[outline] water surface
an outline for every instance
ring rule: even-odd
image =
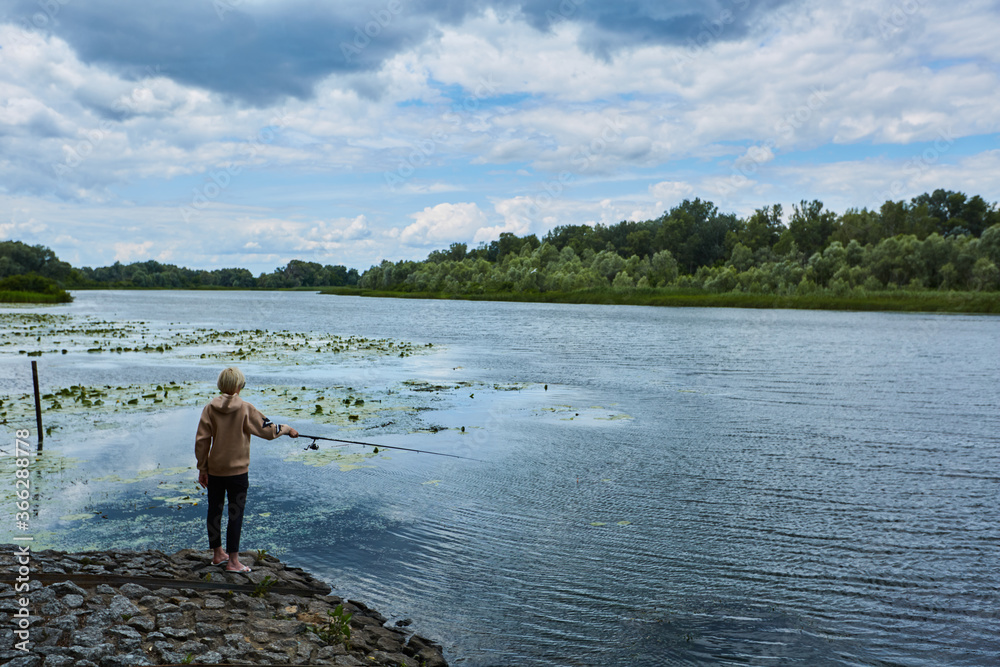
[[[482,463],[397,452],[363,457],[360,467],[309,464],[293,456],[302,448],[287,440],[255,444],[244,548],[264,548],[329,580],[341,595],[363,600],[395,619],[412,618],[415,631],[442,641],[450,660],[461,665],[825,664],[983,665],[1000,656],[1000,532],[997,505],[1000,482],[1000,318],[979,316],[631,307],[369,299],[288,293],[82,292],[71,305],[32,311],[145,323],[154,330],[180,326],[342,334],[409,341],[435,348],[411,357],[326,359],[308,356],[240,364],[255,387],[284,386],[406,392],[406,379],[440,384],[449,390],[406,394],[424,402],[416,417],[350,432],[350,437],[477,457]],[[204,546],[203,507],[163,501],[195,492],[192,448],[199,406],[69,424],[46,439],[47,454],[77,459],[69,470],[48,472],[35,526],[58,548],[127,546],[168,550]],[[41,356],[43,383],[51,387],[122,382],[214,382],[220,362],[170,355],[67,354]],[[8,394],[31,388],[25,357],[9,351],[0,357]],[[297,416],[300,431],[319,427]]]

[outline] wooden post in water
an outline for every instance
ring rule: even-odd
[[[42,424],[40,397],[37,367],[37,362],[33,360],[31,363],[34,394],[34,401],[36,418],[37,432],[38,451],[42,451],[43,440],[44,434]]]

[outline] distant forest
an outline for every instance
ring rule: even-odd
[[[714,204],[700,199],[686,200],[657,219],[640,222],[624,221],[614,225],[570,225],[555,227],[542,238],[502,233],[499,239],[471,250],[463,243],[453,243],[449,249],[434,251],[423,261],[384,262],[365,271],[358,284],[361,288],[405,292],[441,292],[458,295],[521,292],[564,292],[606,289],[624,291],[658,288],[691,288],[716,293],[735,292],[786,295],[825,293],[840,296],[895,289],[918,290],[997,291],[1000,287],[1000,210],[980,197],[940,189],[906,201],[887,201],[878,211],[851,209],[841,215],[825,209],[819,200],[795,204],[786,224],[781,205],[764,207],[745,218],[720,212]]]
[[[282,288],[350,286],[357,284],[360,276],[356,269],[294,260],[270,273],[261,273],[257,278],[246,268],[229,268],[210,270],[194,270],[151,260],[126,264],[118,262],[110,266],[95,268],[76,268],[57,258],[53,251],[42,245],[31,246],[18,241],[0,241],[0,289],[25,289],[29,278],[35,287],[56,286],[65,289],[114,288],[162,288],[185,289],[208,288],[251,288],[274,289]]]
[[[886,290],[1000,291],[1000,210],[978,197],[941,189],[904,201],[887,201],[879,210],[851,209],[838,216],[818,201],[801,201],[787,219],[781,205],[767,206],[746,217],[720,212],[712,202],[688,199],[654,220],[603,225],[567,225],[554,228],[542,237],[504,233],[496,240],[469,250],[465,243],[454,243],[446,250],[434,250],[424,261],[384,261],[361,274],[355,269],[296,260],[256,277],[243,268],[197,270],[151,261],[79,269],[59,260],[49,248],[12,241],[0,242],[0,290],[37,292],[95,288],[244,288],[355,287],[373,290],[478,295],[608,289],[615,291],[689,288],[716,293],[734,292],[787,295],[822,293],[843,296]]]

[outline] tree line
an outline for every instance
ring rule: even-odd
[[[904,201],[886,201],[878,210],[852,209],[838,215],[818,201],[800,201],[787,218],[781,205],[766,206],[745,217],[720,212],[711,201],[686,200],[654,220],[621,222],[613,225],[562,225],[542,236],[502,233],[498,239],[471,249],[464,243],[452,243],[448,249],[432,251],[424,261],[384,261],[359,275],[357,269],[296,260],[256,277],[244,268],[197,270],[151,260],[93,268],[74,268],[45,246],[12,241],[0,242],[0,289],[44,293],[67,289],[110,288],[251,288],[345,287],[410,292],[440,292],[456,294],[672,288],[788,295],[826,292],[841,295],[890,289],[1000,291],[1000,210],[980,197],[941,189]]]
[[[260,288],[265,289],[311,287],[335,287],[356,285],[360,277],[358,271],[342,265],[322,265],[318,263],[294,260],[270,273],[262,273],[256,277],[245,268],[227,268],[212,270],[196,270],[150,260],[125,264],[118,262],[109,266],[76,268],[58,259],[51,249],[41,245],[30,245],[17,241],[0,241],[0,285],[9,284],[8,288],[40,292],[46,289],[139,288],[165,288],[182,289],[205,288]]]
[[[794,205],[786,224],[782,205],[764,206],[745,218],[719,211],[712,202],[688,199],[654,220],[621,222],[614,225],[567,225],[554,228],[542,237],[504,233],[497,240],[470,250],[466,244],[454,243],[446,250],[435,250],[423,261],[384,262],[365,271],[358,283],[361,288],[396,291],[476,294],[607,289],[691,288],[717,292],[739,292],[793,295],[826,292],[840,295],[889,289],[1000,291],[1000,210],[978,197],[941,189],[902,202],[887,201],[879,210],[851,209],[839,215],[813,200]]]

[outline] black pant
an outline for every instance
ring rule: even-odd
[[[208,502],[207,527],[210,548],[214,549],[221,546],[221,519],[223,506],[228,493],[228,519],[226,535],[227,553],[238,552],[242,527],[244,510],[249,483],[248,472],[239,475],[229,476],[218,476],[208,475],[208,484],[207,488]]]

